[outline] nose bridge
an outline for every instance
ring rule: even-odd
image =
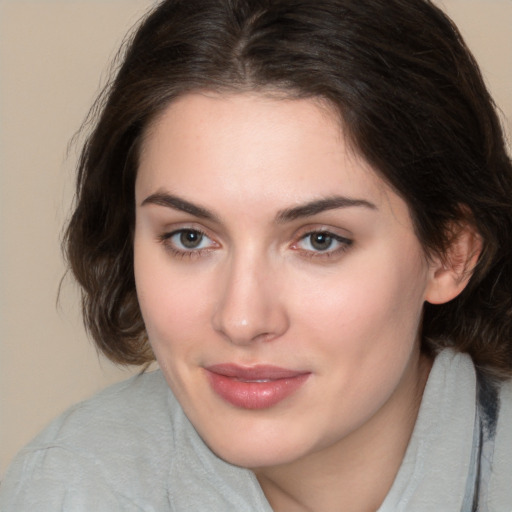
[[[246,247],[240,250],[233,252],[227,260],[222,277],[219,296],[212,319],[214,328],[221,333],[233,343],[240,344],[248,343],[258,340],[270,340],[282,334],[287,328],[288,324],[286,312],[279,289],[280,283],[277,270],[269,257],[264,255],[254,247]]]

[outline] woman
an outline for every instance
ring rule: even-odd
[[[511,505],[512,435],[512,347],[511,343],[512,169],[497,116],[476,65],[455,27],[437,8],[425,0],[272,0],[210,0],[203,2],[169,0],[161,3],[138,28],[117,74],[98,107],[101,113],[81,155],[76,207],[67,231],[66,248],[71,269],[82,287],[84,315],[88,329],[102,351],[115,362],[145,365],[156,358],[162,371],[143,374],[73,408],[57,420],[19,455],[2,487],[1,510],[219,510],[282,511],[509,510]]]

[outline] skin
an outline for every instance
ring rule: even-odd
[[[427,259],[415,234],[406,203],[347,145],[339,121],[326,105],[315,99],[284,99],[256,93],[230,94],[187,94],[167,107],[146,132],[136,184],[135,271],[137,291],[150,342],[165,377],[197,431],[213,451],[228,462],[253,469],[274,511],[376,511],[392,484],[411,435],[431,363],[420,351],[419,328],[424,300],[441,303],[457,293],[453,280],[435,259]],[[242,365],[269,364],[311,374],[297,391],[273,407],[254,411],[233,406],[213,392],[203,368],[224,362]],[[352,200],[315,211],[296,208],[335,197]],[[329,233],[331,244],[315,245],[311,232]],[[182,242],[204,233],[197,246],[185,247]]]

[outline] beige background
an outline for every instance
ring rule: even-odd
[[[125,33],[154,1],[149,0],[0,0],[0,344],[0,476],[13,455],[53,417],[70,405],[114,381],[127,377],[131,371],[116,368],[99,357],[84,335],[77,309],[77,293],[69,279],[64,281],[60,306],[56,306],[57,289],[64,271],[59,246],[62,226],[68,212],[72,191],[72,177],[75,149],[66,154],[68,142],[79,126],[106,75],[107,63],[113,56]],[[512,0],[443,0],[442,4],[457,22],[480,63],[496,100],[508,118],[508,130],[512,125]]]

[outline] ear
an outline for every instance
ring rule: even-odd
[[[469,281],[472,275],[482,249],[482,241],[481,237],[474,227],[466,222],[462,224],[458,223],[450,227],[451,237],[451,243],[445,254],[431,257],[430,274],[425,296],[425,300],[432,304],[443,304],[453,299],[461,293]]]

